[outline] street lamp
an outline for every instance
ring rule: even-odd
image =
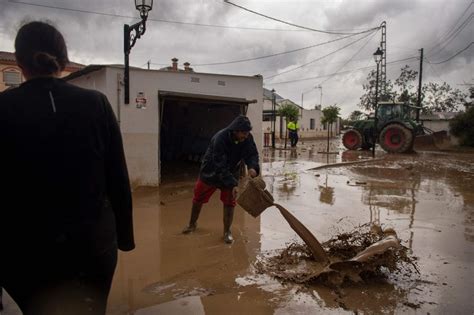
[[[378,47],[376,52],[373,55],[377,66],[376,69],[376,76],[375,97],[375,105],[374,103],[375,111],[374,124],[373,141],[372,156],[375,157],[375,150],[376,140],[378,136],[378,129],[377,127],[378,121],[377,117],[378,113],[378,95],[379,73],[379,67],[381,60],[382,62],[383,51]]]
[[[140,12],[141,21],[137,23],[130,26],[127,24],[124,25],[124,57],[125,61],[124,74],[124,103],[129,105],[129,56],[131,49],[135,44],[136,40],[144,34],[146,30],[146,21],[148,16],[148,12],[152,10],[153,0],[135,0],[135,5],[136,9]]]

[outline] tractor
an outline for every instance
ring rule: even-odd
[[[393,153],[403,153],[412,151],[414,142],[416,137],[434,133],[425,127],[415,118],[416,112],[419,108],[406,103],[388,102],[380,102],[377,107],[375,116],[369,117],[364,120],[360,120],[355,122],[352,128],[345,132],[342,139],[344,146],[350,150],[362,149],[367,150],[374,146],[374,138],[386,152]]]

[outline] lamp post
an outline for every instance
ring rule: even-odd
[[[379,74],[379,66],[383,56],[383,51],[378,47],[376,52],[373,54],[375,62],[376,62],[376,76],[375,97],[374,103],[375,111],[374,124],[373,141],[372,156],[375,157],[375,150],[376,140],[378,136],[378,126],[377,128],[378,120],[377,116],[378,114],[378,96]]]
[[[272,89],[272,115],[271,134],[272,140],[271,138],[272,144],[272,148],[275,148],[275,136],[276,118],[276,98],[275,91],[276,90]]]
[[[137,23],[130,26],[127,24],[124,25],[124,57],[125,61],[124,70],[124,103],[129,105],[129,56],[131,49],[135,44],[136,40],[144,34],[146,30],[146,21],[148,16],[148,12],[152,10],[153,0],[135,0],[135,5],[136,9],[140,12],[141,21]]]

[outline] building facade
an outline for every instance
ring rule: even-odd
[[[262,130],[267,140],[266,143],[268,146],[268,139],[269,135],[272,131],[272,120],[275,119],[275,137],[278,139],[284,139],[286,132],[286,122],[285,118],[278,115],[278,111],[281,106],[290,104],[299,108],[300,114],[298,118],[299,130],[299,137],[303,139],[315,139],[327,137],[327,126],[321,123],[322,113],[320,106],[316,106],[312,109],[307,109],[303,108],[289,99],[286,99],[276,93],[273,95],[272,91],[264,88],[263,103]],[[331,126],[330,134],[333,136],[340,134],[340,119]],[[273,105],[273,97],[275,98],[275,105]]]
[[[0,92],[5,90],[9,88],[19,86],[25,79],[22,74],[21,70],[16,61],[15,54],[11,52],[0,51]],[[60,76],[64,77],[85,67],[79,63],[70,62]]]
[[[165,176],[168,170],[177,168],[177,172],[183,172],[185,165],[179,165],[183,161],[199,163],[212,136],[219,130],[225,127],[239,114],[247,114],[253,125],[253,135],[258,148],[262,149],[262,108],[263,82],[261,76],[244,76],[203,73],[196,73],[188,66],[188,71],[177,69],[148,70],[135,68],[130,68],[130,104],[124,104],[123,77],[123,66],[88,66],[82,70],[72,74],[64,79],[78,86],[99,90],[107,96],[119,121],[123,137],[125,152],[132,186],[158,186]]]

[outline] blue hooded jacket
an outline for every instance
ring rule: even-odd
[[[232,121],[230,125],[216,133],[211,140],[203,159],[200,172],[199,178],[206,184],[220,188],[232,188],[238,185],[238,178],[237,174],[242,161],[250,168],[255,169],[258,175],[260,172],[258,151],[251,133],[244,142],[237,142],[233,138],[233,131],[250,131],[252,128],[250,121],[247,117],[240,115]]]

